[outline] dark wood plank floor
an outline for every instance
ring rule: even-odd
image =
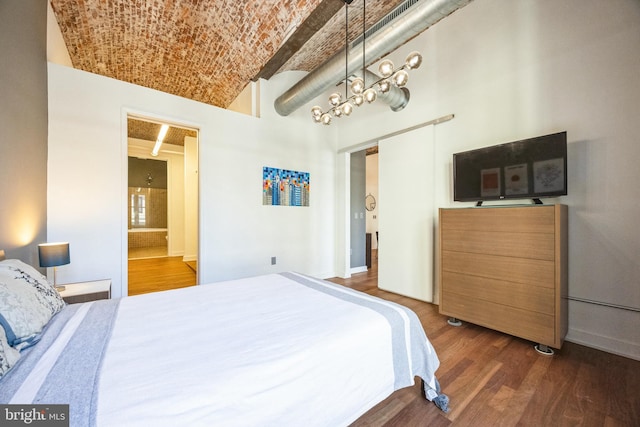
[[[437,306],[377,289],[377,268],[374,255],[374,268],[365,273],[359,273],[348,279],[331,279],[331,281],[408,306],[416,312],[439,357],[441,364],[437,374],[444,393],[450,397],[450,412],[446,414],[421,398],[419,386],[397,391],[360,418],[353,426],[633,426],[640,426],[640,362],[568,342],[553,356],[541,356],[533,349],[533,343],[467,323],[460,327],[448,326],[446,317],[439,315]]]

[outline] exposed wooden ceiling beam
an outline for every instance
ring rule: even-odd
[[[290,57],[294,54],[316,33],[321,30],[324,26],[344,5],[343,0],[323,0],[313,12],[309,16],[306,20],[302,22],[294,32],[275,54],[264,66],[252,80],[254,82],[261,78],[268,80],[288,61]]]

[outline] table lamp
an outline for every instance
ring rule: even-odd
[[[65,290],[65,286],[58,286],[56,282],[56,266],[65,265],[70,263],[69,243],[65,242],[60,242],[58,243],[47,243],[38,245],[40,267],[53,267],[54,271],[54,288],[59,291]]]

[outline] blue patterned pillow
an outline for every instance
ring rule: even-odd
[[[45,277],[32,267],[18,260],[2,260],[0,264],[0,325],[4,328],[7,340],[10,345],[18,349],[22,349],[36,342],[42,329],[54,315],[64,307],[65,303],[52,285],[48,283]]]
[[[0,326],[0,378],[2,378],[9,370],[16,363],[20,357],[19,351],[9,345],[7,341],[5,332],[2,326]]]

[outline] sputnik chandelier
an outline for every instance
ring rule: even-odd
[[[311,111],[314,122],[329,125],[333,117],[339,118],[344,116],[348,116],[353,112],[354,106],[359,107],[365,102],[370,104],[376,101],[378,95],[378,91],[382,94],[386,93],[391,89],[391,85],[401,88],[407,84],[409,76],[408,70],[416,69],[422,64],[422,55],[416,51],[410,53],[402,66],[396,68],[392,61],[388,59],[383,60],[379,65],[378,70],[381,77],[367,86],[365,79],[366,74],[365,49],[365,6],[366,0],[363,0],[363,26],[362,39],[363,53],[362,76],[349,79],[348,72],[348,6],[354,0],[343,0],[345,4],[345,92],[344,100],[340,93],[334,93],[329,96],[329,102],[331,106],[326,112],[319,106],[312,107]],[[350,80],[351,96],[347,93]]]

